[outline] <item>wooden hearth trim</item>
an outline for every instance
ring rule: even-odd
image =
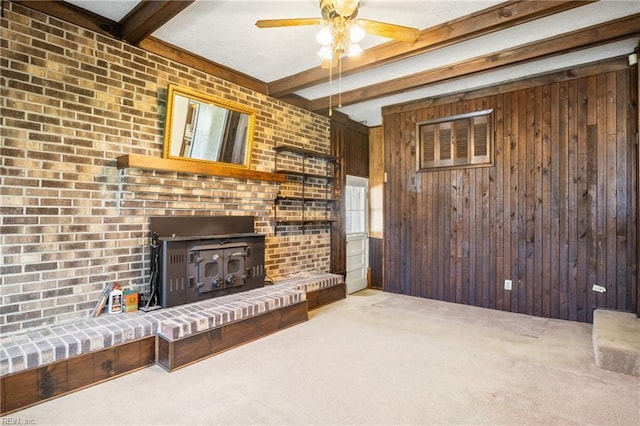
[[[346,283],[342,283],[334,286],[307,292],[306,296],[307,300],[307,307],[309,311],[316,309],[323,306],[346,298]]]
[[[0,377],[0,387],[3,391],[0,400],[0,415],[5,415],[48,400],[106,381],[154,364],[155,360],[155,336],[150,336],[135,341],[52,363],[44,366],[26,370]]]
[[[271,311],[244,320],[219,327],[171,341],[158,333],[156,343],[156,350],[157,356],[156,363],[168,371],[173,371],[214,355],[308,320],[306,301],[303,301],[278,310]]]

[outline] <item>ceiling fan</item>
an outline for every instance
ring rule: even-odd
[[[362,51],[358,44],[363,38],[366,33],[401,41],[412,42],[416,41],[420,31],[414,28],[364,19],[355,19],[358,13],[359,0],[320,0],[321,18],[272,19],[266,20],[258,20],[255,25],[259,28],[267,28],[297,26],[319,25],[323,26],[316,38],[321,45],[320,56],[329,60],[336,60],[347,54],[351,56]]]

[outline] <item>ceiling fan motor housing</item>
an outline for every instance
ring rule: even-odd
[[[320,0],[321,13],[323,18],[330,21],[337,16],[340,16],[346,19],[352,19],[357,16],[358,10],[359,0]]]

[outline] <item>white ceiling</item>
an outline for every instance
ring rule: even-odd
[[[317,55],[318,45],[314,38],[319,28],[312,26],[259,29],[253,24],[260,19],[320,17],[319,0],[197,0],[152,34],[156,38],[267,83],[319,66],[320,59]],[[596,2],[487,35],[342,78],[339,84],[335,78],[331,85],[324,83],[295,93],[310,100],[342,92],[445,65],[458,63],[476,57],[618,18],[640,13],[640,0],[602,0]],[[629,54],[638,46],[640,40],[637,37],[589,49],[448,82],[436,84],[399,94],[338,108],[352,119],[372,126],[381,125],[381,107],[433,96],[469,90],[519,78],[578,66],[582,64]],[[425,29],[501,3],[495,0],[455,0],[441,1],[361,0],[358,17]],[[68,2],[117,22],[138,4],[138,0],[105,1],[101,0],[69,0]],[[390,41],[383,38],[368,35],[360,45],[365,48]]]

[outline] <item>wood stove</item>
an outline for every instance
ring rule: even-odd
[[[213,216],[209,217],[151,217],[151,230],[153,235],[151,271],[152,281],[152,296],[155,276],[157,301],[162,307],[170,307],[261,287],[264,285],[265,269],[264,265],[265,249],[265,236],[254,232],[254,218],[250,216]]]

